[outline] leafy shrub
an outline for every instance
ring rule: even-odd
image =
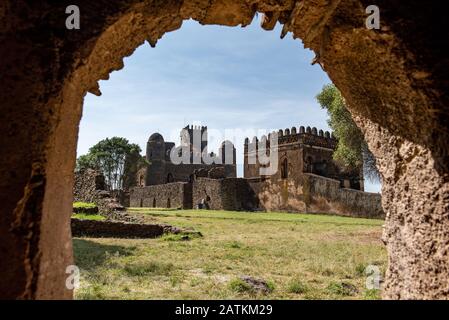
[[[267,281],[267,286],[270,293],[274,291],[275,290],[275,286],[274,282],[270,281]]]
[[[307,292],[308,291],[308,287],[305,284],[298,280],[294,280],[289,283],[287,290],[289,293],[302,294]]]
[[[332,294],[334,294],[340,296],[349,296],[353,295],[357,292],[357,288],[353,285],[348,283],[338,282],[332,282],[328,285],[327,290]]]
[[[247,281],[242,278],[237,278],[230,281],[229,285],[230,289],[234,291],[239,293],[262,294],[268,294],[275,290],[275,284],[271,281],[266,281],[250,278],[252,277],[248,277]]]
[[[363,276],[365,273],[365,268],[366,268],[364,264],[361,263],[357,264],[357,265],[355,269],[357,275],[359,276]]]
[[[240,293],[251,292],[253,291],[251,286],[247,283],[241,279],[238,278],[232,279],[229,284],[229,288],[233,291]]]

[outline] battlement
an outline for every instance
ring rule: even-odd
[[[184,146],[190,146],[190,148],[194,148],[194,137],[201,140],[201,145],[199,150],[196,151],[201,152],[202,152],[206,149],[207,149],[208,140],[207,135],[207,126],[188,125],[182,129],[180,134],[181,138],[181,145]]]
[[[187,126],[182,129],[184,129],[190,131],[188,132],[196,130],[201,131],[199,130],[204,131],[205,131],[207,130],[207,126],[191,125],[187,125]]]
[[[281,146],[295,143],[326,148],[335,149],[337,144],[337,140],[334,135],[328,131],[319,130],[315,127],[308,127],[300,126],[298,131],[296,127],[281,129],[277,131],[278,139],[278,146]],[[252,150],[257,150],[259,147],[259,141],[269,149],[270,145],[271,135],[276,133],[274,131],[267,136],[263,135],[260,139],[256,136],[251,139],[246,138],[244,143],[245,151],[246,153],[250,146]]]

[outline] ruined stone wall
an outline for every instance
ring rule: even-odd
[[[257,208],[258,204],[258,200],[255,193],[250,187],[246,179],[240,178],[227,178],[221,180],[221,187],[222,207],[224,210],[239,211],[251,211]]]
[[[248,184],[246,179],[242,178],[229,178],[221,179],[199,178],[193,182],[193,187],[192,198],[194,207],[203,200],[206,200],[210,210],[221,210],[240,211],[244,210],[249,211],[254,210],[257,206],[258,201],[253,191]]]
[[[71,225],[72,235],[75,237],[81,237],[85,236],[92,237],[102,237],[125,238],[155,238],[163,235],[164,231],[164,227],[160,225],[144,224],[129,223],[114,221],[105,221],[83,220],[71,218]]]
[[[114,211],[122,211],[129,206],[129,193],[121,190],[115,190],[109,191],[105,190],[104,176],[97,171],[89,169],[87,170],[75,173],[75,181],[73,191],[73,197],[74,201],[78,201],[90,203],[95,203],[98,207],[100,214],[111,217]]]
[[[121,205],[125,207],[129,207],[130,205],[130,198],[129,191],[119,190],[114,190],[109,192],[112,198],[116,199],[119,203]]]
[[[369,193],[351,189],[341,188],[340,181],[312,174],[303,174],[299,180],[249,179],[248,182],[259,200],[259,208],[268,211],[305,212],[314,213],[328,213],[346,216],[370,218],[384,218],[384,213],[381,206],[381,197],[379,194]]]
[[[379,194],[368,193],[356,190],[341,188],[340,181],[311,174],[303,174],[294,179],[287,179],[259,178],[255,179],[235,178],[218,179],[198,178],[193,183],[192,191],[193,207],[200,203],[204,199],[211,210],[232,210],[236,211],[245,210],[249,211],[257,210],[310,213],[327,213],[346,216],[372,218],[385,218],[381,205],[381,198]]]
[[[381,195],[376,193],[370,193],[352,189],[345,188],[341,188],[339,180],[327,178],[312,174],[304,174],[304,198],[307,208],[307,212],[322,213],[335,213],[341,215],[345,215],[353,217],[374,218],[385,218],[381,203]]]
[[[84,171],[75,173],[73,192],[74,201],[78,201],[85,202],[94,203],[98,197],[98,190],[105,190],[105,186],[104,179],[103,175],[94,170],[89,169]]]
[[[203,198],[208,203],[209,209],[216,210],[223,210],[222,191],[222,180],[218,179],[202,178],[198,178],[193,182],[192,193],[192,201],[194,208],[198,204],[202,202]]]
[[[307,212],[306,202],[304,198],[304,192],[302,183],[298,180],[288,179],[249,179],[248,182],[259,200],[259,209],[269,211],[300,212]]]
[[[130,188],[130,207],[145,207],[168,208],[180,208],[187,209],[192,208],[191,199],[191,183],[175,182],[166,184],[142,187]]]

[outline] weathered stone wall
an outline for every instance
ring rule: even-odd
[[[248,182],[259,200],[259,204],[258,208],[262,210],[271,211],[298,212],[307,212],[307,208],[304,196],[303,185],[298,180],[282,179],[265,179],[248,179]]]
[[[199,178],[193,182],[193,203],[194,207],[205,199],[210,209],[219,210],[257,210],[316,213],[328,213],[346,216],[372,218],[385,218],[381,205],[381,198],[379,194],[368,193],[356,190],[342,188],[339,181],[312,174],[303,174],[295,180],[277,179],[255,179],[233,178],[219,179]]]
[[[130,205],[130,198],[129,191],[119,190],[111,190],[110,193],[111,197],[117,200],[119,204],[123,206],[124,207],[129,207]]]
[[[109,191],[105,190],[104,176],[95,170],[88,169],[88,170],[75,173],[75,179],[73,191],[73,195],[74,201],[78,201],[91,203],[95,203],[98,207],[99,213],[112,218],[114,211],[124,211],[125,206],[129,206],[129,192],[118,190]]]
[[[191,196],[192,194],[192,187],[190,183],[180,182],[175,182],[166,184],[142,187],[130,188],[130,207],[145,207],[168,208],[178,208],[187,209],[192,208]]]
[[[373,218],[385,218],[381,203],[381,194],[370,193],[352,189],[342,188],[339,181],[311,174],[304,174],[304,188],[306,207],[307,212],[322,213],[332,213],[354,217]]]
[[[327,178],[312,174],[302,174],[299,180],[249,179],[248,182],[259,200],[259,208],[268,211],[305,212],[314,213],[328,213],[347,216],[370,218],[384,218],[385,216],[381,206],[381,196],[378,194],[368,193],[351,189],[342,188],[338,180]]]
[[[210,210],[221,210],[240,211],[245,210],[249,211],[254,210],[257,206],[257,200],[255,194],[248,184],[246,179],[242,178],[229,178],[221,179],[199,178],[193,182],[193,195],[192,195],[194,207],[203,201],[201,200],[205,199]]]
[[[71,221],[71,225],[72,235],[75,237],[89,236],[87,237],[101,237],[124,238],[155,238],[163,235],[164,231],[164,227],[160,225],[145,224],[129,223],[113,221],[106,221],[84,220],[72,218]]]
[[[132,188],[129,194],[111,192],[114,197],[122,197],[122,201],[129,201],[127,206],[136,207],[181,208],[186,209],[194,207],[204,199],[211,210],[249,210],[260,209],[272,211],[327,213],[357,217],[384,218],[384,214],[381,205],[381,195],[343,188],[340,181],[312,174],[300,173],[293,167],[289,172],[289,179],[282,179],[278,173],[272,177],[264,179],[246,179],[236,178],[214,179],[199,176],[193,183],[178,182],[153,186]],[[76,201],[93,202],[99,205],[100,212],[108,212],[109,197],[104,197],[104,192],[95,188],[104,186],[102,176],[92,170],[81,174],[76,174],[74,192]],[[287,150],[294,165],[294,157],[300,149],[295,148]]]
[[[248,183],[246,179],[240,178],[227,178],[222,180],[221,181],[221,185],[222,205],[224,210],[229,210],[240,211],[242,210],[251,211],[257,208],[258,204],[258,200],[256,195],[253,190]]]
[[[205,200],[210,209],[215,210],[223,210],[222,191],[222,180],[218,179],[202,178],[202,177],[197,179],[193,182],[192,191],[192,201],[193,207],[195,207],[204,200]]]
[[[98,198],[98,194],[100,190],[105,190],[104,176],[97,172],[97,171],[88,169],[84,171],[75,173],[73,192],[74,201],[78,201],[91,203],[95,203]]]

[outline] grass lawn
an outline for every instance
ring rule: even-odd
[[[144,216],[149,221],[165,223],[181,227],[190,227],[202,233],[204,237],[183,241],[179,237],[168,235],[158,239],[109,239],[73,238],[76,265],[81,268],[81,286],[75,293],[76,299],[299,299],[379,299],[378,291],[365,289],[365,267],[370,264],[377,265],[384,272],[386,265],[386,251],[380,240],[382,221],[321,215],[277,213],[253,213],[213,211],[146,209],[129,209],[129,212]],[[245,275],[266,280],[274,291],[265,295],[258,295],[239,283],[238,277]]]
[[[73,204],[73,208],[86,208],[90,209],[96,207],[96,204],[95,203],[91,203],[81,202],[77,201],[79,202],[74,202]]]
[[[90,214],[78,213],[76,214],[72,214],[72,218],[75,218],[83,220],[92,220],[101,221],[106,220],[106,218],[98,214]]]

